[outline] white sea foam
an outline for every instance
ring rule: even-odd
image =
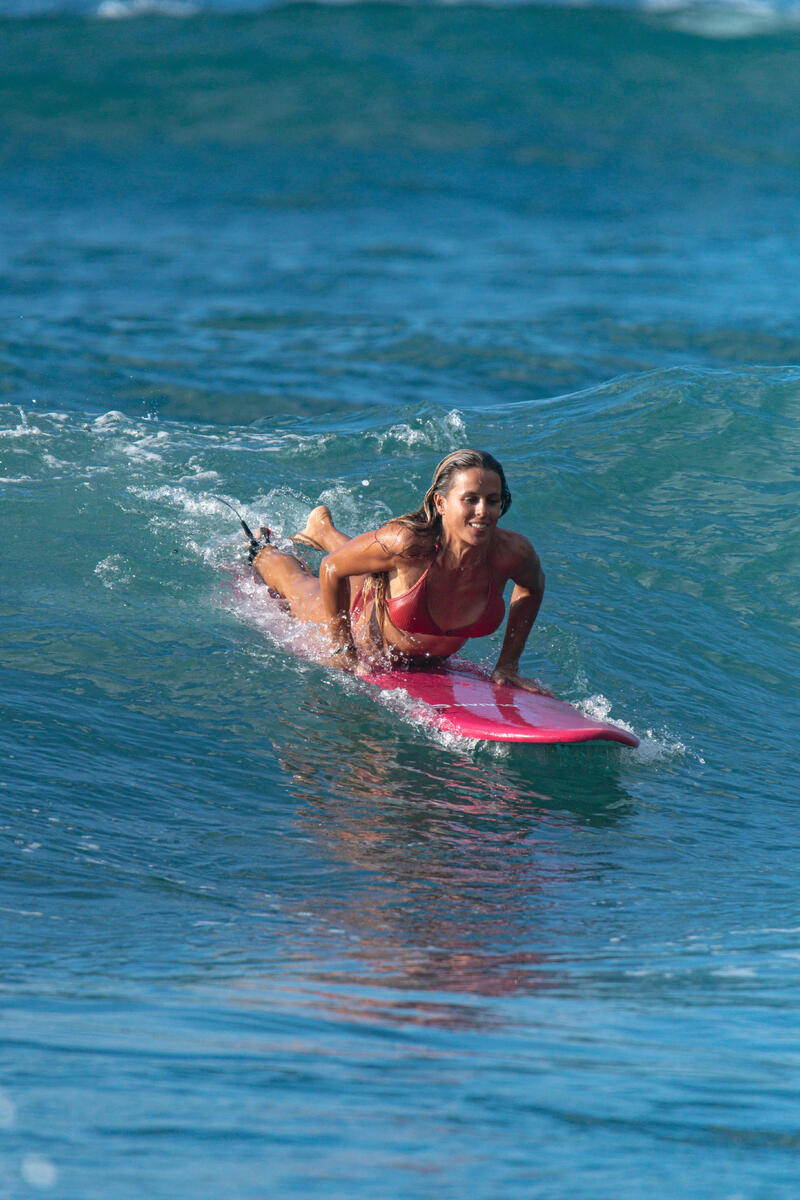
[[[124,586],[130,583],[134,576],[126,567],[126,560],[121,554],[113,554],[97,563],[93,573],[100,579],[103,586],[111,590],[119,586]]]
[[[472,752],[480,743],[475,739],[470,739],[442,728],[436,722],[436,710],[421,700],[413,697],[404,689],[381,689],[376,697],[382,705],[401,719],[419,729],[438,744],[448,750],[462,752]]]
[[[306,625],[293,618],[284,603],[270,595],[269,590],[249,571],[241,571],[234,574],[231,601],[231,606],[238,617],[267,635],[274,644],[293,653],[302,658],[323,662],[330,655],[330,645],[324,634],[315,625]]]
[[[458,410],[454,409],[442,417],[430,418],[415,424],[407,423],[398,423],[381,433],[373,433],[368,435],[376,440],[381,452],[397,443],[414,448],[425,448],[438,449],[443,447],[449,450],[455,449],[464,443],[466,438],[466,425],[462,415]]]
[[[199,6],[177,0],[103,0],[97,10],[96,15],[102,19],[114,20],[127,19],[153,14],[177,18],[183,18],[192,16],[199,11]]]
[[[597,693],[577,702],[575,706],[587,716],[595,720],[602,721],[608,721],[611,710],[611,702],[601,694]]]
[[[90,426],[94,430],[101,432],[111,429],[115,430],[122,424],[129,424],[129,419],[121,412],[117,410],[111,410],[93,419]]]
[[[621,0],[618,4],[611,3],[609,7],[657,14],[686,13],[708,14],[711,19],[716,9],[744,17],[749,14],[772,18],[773,24],[769,28],[791,27],[792,19],[795,15],[792,5],[779,0],[766,0],[762,3],[752,0],[708,0],[691,4],[684,0],[631,0],[630,4]],[[101,0],[94,13],[100,19],[129,19],[154,13],[178,18],[191,16],[209,7],[207,3],[192,3],[187,0]],[[483,8],[536,7],[546,4],[549,0],[478,0]],[[556,6],[566,8],[597,8],[599,0],[556,0]],[[370,0],[316,0],[323,6],[338,7],[351,6],[355,7]],[[416,0],[421,3],[444,7],[459,7],[467,0]],[[298,260],[295,255],[283,254],[275,259],[281,265],[294,266]],[[272,0],[273,5],[290,8],[304,0]],[[763,32],[764,26],[755,25],[749,32]],[[731,36],[723,33],[709,36]],[[733,36],[743,36],[737,32]]]
[[[365,685],[369,687],[374,699],[401,720],[409,724],[446,751],[471,754],[482,744],[479,740],[469,738],[439,726],[436,719],[437,715],[435,708],[412,696],[404,688],[375,690],[373,685]]]
[[[59,459],[54,455],[48,452],[42,453],[42,462],[52,470],[68,468],[71,464]]]
[[[375,495],[365,495],[361,491],[354,492],[346,486],[334,485],[320,493],[319,502],[328,505],[338,526],[354,532],[381,525],[392,517],[393,513],[389,506],[377,499]]]
[[[150,502],[166,502],[173,508],[188,514],[197,515],[205,515],[218,514],[220,510],[220,503],[213,496],[196,494],[183,487],[168,484],[150,488],[133,485],[129,486],[127,490],[130,494]]]
[[[152,448],[153,442],[149,439],[143,439],[137,442],[121,441],[116,444],[116,450],[134,461],[152,463],[163,462],[163,454]]]
[[[0,1129],[12,1129],[16,1121],[16,1106],[9,1096],[4,1092],[0,1092]]]
[[[58,1173],[56,1168],[50,1160],[39,1154],[28,1154],[23,1158],[21,1166],[21,1174],[23,1179],[29,1186],[41,1189],[49,1189],[55,1186],[58,1178]]]
[[[762,3],[757,0],[738,0],[734,3],[700,3],[694,4],[672,3],[668,0],[651,0],[643,5],[646,10],[665,15],[664,24],[680,32],[716,40],[743,39],[797,28],[800,23],[800,13],[796,8],[772,3]]]
[[[612,715],[612,702],[601,694],[594,694],[575,703],[575,707],[591,719],[610,723],[638,737],[641,742],[634,752],[635,758],[644,763],[651,763],[682,756],[691,753],[683,742],[667,731],[656,731],[649,729],[643,733],[638,731],[629,723]],[[703,759],[699,754],[695,754],[697,761],[703,763]]]
[[[4,428],[0,428],[0,437],[9,439],[30,438],[45,436],[47,432],[37,425],[31,424],[23,414],[20,422],[12,426]]]
[[[186,470],[191,473],[180,476],[177,482],[182,483],[215,483],[221,480],[222,477],[218,471],[211,469],[204,468],[204,466],[198,463],[196,457],[192,457],[186,465]]]
[[[435,718],[435,710],[429,705],[418,699],[411,696],[405,689],[381,689],[379,693],[380,699],[384,706],[399,715],[404,719],[417,723],[430,724]]]

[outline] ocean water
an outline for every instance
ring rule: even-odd
[[[800,379],[800,9],[795,6],[280,5],[142,0],[13,0],[1,14],[0,197],[1,778],[0,1200],[250,1200],[319,1197],[328,1200],[596,1200],[699,1196],[707,1200],[787,1200],[796,1196],[800,1134],[800,834],[798,830],[798,539]],[[414,504],[442,454],[462,444],[489,448],[504,462],[515,500],[505,522],[531,536],[547,569],[548,592],[522,664],[568,700],[636,731],[640,749],[490,747],[430,733],[413,708],[313,662],[308,641],[243,573],[243,536],[221,497],[286,538],[320,500],[354,533]],[[498,638],[469,644],[474,660],[491,664]]]

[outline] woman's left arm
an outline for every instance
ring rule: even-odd
[[[536,680],[528,679],[519,675],[519,659],[542,602],[545,586],[545,578],[538,555],[531,544],[519,535],[512,535],[514,543],[509,548],[511,560],[508,564],[508,574],[515,584],[511,598],[505,635],[499,657],[491,677],[494,682],[512,684],[530,691],[552,696],[550,691]]]

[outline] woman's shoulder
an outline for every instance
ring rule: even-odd
[[[503,529],[497,529],[495,534],[494,555],[494,561],[497,568],[510,574],[524,565],[539,567],[539,556],[529,539],[523,535],[511,530]]]
[[[423,558],[432,556],[435,550],[435,536],[429,532],[420,532],[397,520],[392,520],[376,531],[376,538],[388,553],[403,560]]]

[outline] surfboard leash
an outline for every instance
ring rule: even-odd
[[[264,546],[271,543],[271,532],[268,527],[262,525],[260,535],[257,539],[240,513],[230,502],[219,496],[211,494],[213,499],[229,508],[236,515],[249,542],[248,553],[248,561],[251,565],[255,557]]]

